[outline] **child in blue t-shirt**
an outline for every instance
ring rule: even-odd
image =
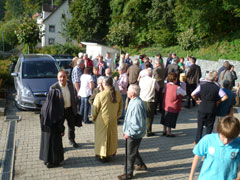
[[[195,147],[193,151],[195,155],[193,161],[191,170],[189,180],[192,180],[195,170],[200,159],[204,156],[204,159],[198,179],[207,180],[207,179],[212,180],[231,180],[235,179],[240,180],[240,171],[238,174],[238,167],[240,164],[240,138],[238,137],[240,133],[240,123],[238,119],[232,116],[224,116],[219,122],[217,126],[217,133],[209,134],[203,137]]]

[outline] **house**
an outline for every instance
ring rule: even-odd
[[[111,47],[110,47],[96,43],[88,42],[81,42],[81,44],[86,45],[86,53],[93,58],[97,57],[99,54],[103,56],[104,57],[108,51],[109,54],[110,52],[110,56],[113,61],[115,57],[115,56],[120,53],[120,51]],[[113,69],[113,64],[112,67]]]
[[[38,46],[42,47],[55,44],[65,44],[67,41],[67,39],[61,35],[64,31],[64,22],[65,22],[71,18],[71,15],[69,11],[69,1],[67,0],[61,4],[57,7],[49,5],[44,5],[42,9],[42,13],[38,16],[37,20],[37,24],[39,25],[41,29],[44,33],[43,37],[41,38],[41,42]]]

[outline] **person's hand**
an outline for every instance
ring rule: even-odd
[[[124,134],[124,138],[125,140],[129,138],[130,137],[126,134]]]
[[[199,105],[201,102],[201,100],[199,99],[195,101],[197,102],[196,103]]]

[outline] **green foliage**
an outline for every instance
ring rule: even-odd
[[[3,48],[3,42],[2,35],[4,35],[4,47],[5,51],[8,51],[12,49],[17,45],[18,41],[17,42],[17,37],[14,32],[17,27],[19,26],[19,22],[15,19],[11,19],[13,20],[8,21],[2,25],[0,27],[0,50],[4,49]]]
[[[240,53],[239,55],[240,49],[240,31],[232,33],[231,34],[220,40],[206,47],[200,47],[193,50],[189,53],[189,51],[185,50],[184,51],[180,45],[176,46],[164,47],[166,48],[160,47],[154,47],[137,49],[135,48],[124,48],[124,51],[128,52],[132,55],[146,54],[148,56],[153,57],[158,53],[160,52],[166,58],[168,53],[176,52],[176,54],[180,57],[185,57],[188,55],[193,55],[200,59],[214,60],[223,59],[236,60],[240,60]]]
[[[122,47],[126,46],[130,43],[132,35],[133,29],[133,28],[130,23],[131,22],[121,23],[121,22],[112,25],[108,35],[107,34],[107,38],[112,45],[116,45],[120,47],[121,50],[122,48]]]
[[[108,28],[107,23],[109,20],[110,14],[109,1],[107,0],[74,0],[70,5],[70,11],[72,15],[72,18],[68,24],[68,31],[72,38],[77,40],[78,42],[83,41],[104,42],[104,39],[108,31]]]
[[[131,40],[130,45],[139,45],[137,46],[149,45],[151,42],[151,37],[148,32],[148,27],[146,13],[150,8],[151,6],[151,1],[149,0],[137,0],[139,1],[133,0],[112,0],[110,3],[110,7],[112,11],[110,25],[111,23],[110,29],[112,29],[111,25],[112,26],[114,26],[119,23],[123,23],[130,22],[130,24],[134,26],[134,30],[132,33],[133,37]]]
[[[24,15],[27,16],[31,17],[32,15],[38,11],[39,7],[39,2],[35,0],[23,0],[24,8]]]
[[[0,3],[0,21],[3,20],[3,19],[5,15],[5,10],[6,12],[5,6],[6,0],[1,0]]]
[[[5,60],[0,60],[0,70],[1,68],[0,75],[0,79],[2,79],[2,83],[1,87],[5,87],[8,83],[9,84],[12,78],[11,79],[11,75],[9,71],[9,66],[11,65],[11,61],[7,59]]]
[[[151,10],[148,11],[147,15],[148,19],[149,31],[152,37],[152,40],[157,44],[163,47],[167,47],[172,45],[176,45],[176,24],[173,9],[174,11],[175,5],[175,0],[170,0],[172,1],[166,0],[152,0],[152,5]]]
[[[77,47],[78,46],[73,46],[72,44],[68,43],[64,45],[62,45],[58,44],[49,46],[39,49],[38,53],[45,54],[49,54],[53,55],[60,54],[67,54],[77,56],[79,52],[85,52],[85,49]]]
[[[186,31],[181,33],[180,34],[178,37],[178,41],[181,46],[183,50],[190,51],[191,51],[199,47],[200,43],[200,41],[196,35],[194,33],[193,28],[191,28]]]
[[[189,28],[193,28],[197,36],[204,42],[208,42],[212,39],[215,39],[227,34],[237,29],[240,24],[240,19],[236,17],[236,13],[240,5],[240,2],[235,0],[231,1],[235,3],[235,7],[230,1],[208,0],[191,0],[187,1],[183,0],[176,0],[175,17],[178,27],[178,31],[185,32]]]
[[[117,71],[113,71],[112,76],[113,78],[117,78],[118,80],[119,76],[119,72]]]
[[[23,18],[20,24],[17,28],[15,32],[16,35],[19,43],[20,44],[24,43],[23,44],[27,45],[31,53],[32,52],[33,52],[38,41],[40,40],[41,34],[40,30],[37,24],[36,25],[36,21],[27,17],[26,17],[24,18]]]
[[[16,18],[22,17],[22,16],[24,12],[23,0],[6,0],[5,7],[6,11],[7,11],[5,15],[5,19],[9,20],[13,18],[18,19]]]

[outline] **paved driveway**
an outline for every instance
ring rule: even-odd
[[[40,130],[39,115],[35,112],[21,111],[21,112],[16,109],[12,101],[8,104],[8,114],[21,116],[22,120],[17,123],[15,140],[16,144],[16,151],[14,171],[14,179],[17,180],[54,179],[59,180],[87,179],[92,180],[110,180],[117,179],[117,175],[122,174],[124,169],[124,160],[125,146],[122,134],[122,125],[118,126],[119,147],[116,155],[112,162],[106,163],[102,163],[95,160],[94,147],[94,124],[88,124],[76,129],[76,142],[79,143],[80,147],[75,149],[70,146],[66,135],[63,137],[64,153],[65,160],[62,167],[50,169],[46,168],[42,161],[39,160]],[[174,180],[179,179],[187,180],[189,174],[193,156],[192,152],[196,126],[197,109],[196,107],[192,109],[183,109],[179,117],[177,124],[177,128],[172,132],[178,136],[174,138],[161,136],[162,130],[162,125],[159,124],[160,118],[160,114],[156,115],[154,120],[153,131],[158,135],[151,137],[144,137],[140,147],[140,152],[148,168],[148,171],[134,172],[136,179],[149,180],[170,179]],[[0,126],[5,127],[7,122],[2,122]]]

